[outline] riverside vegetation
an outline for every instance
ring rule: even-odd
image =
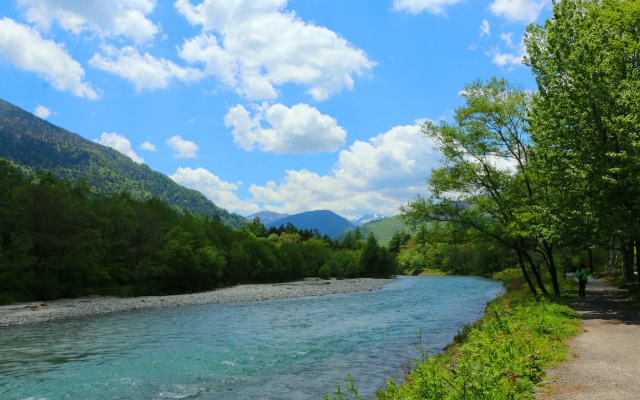
[[[568,306],[568,300],[576,295],[575,283],[569,279],[559,282],[567,294],[563,297],[549,296],[532,296],[518,270],[510,269],[497,274],[495,278],[503,282],[507,290],[506,294],[487,305],[485,316],[474,324],[465,326],[443,353],[432,355],[423,353],[423,358],[415,362],[414,368],[408,374],[404,383],[398,385],[392,381],[388,382],[388,388],[377,391],[377,400],[412,400],[416,399],[461,400],[467,399],[472,400],[531,399],[549,367],[566,358],[567,349],[566,340],[579,332],[581,321],[577,313]],[[358,394],[357,380],[349,376],[344,388],[338,387],[331,397],[325,394],[325,400],[361,400]]]
[[[395,272],[394,256],[379,245],[373,235],[347,243],[336,243],[314,231],[301,231],[290,225],[269,230],[257,219],[240,229],[234,229],[211,217],[178,212],[158,199],[136,200],[126,193],[107,195],[95,193],[88,184],[56,180],[51,174],[40,172],[27,177],[8,162],[0,159],[0,303],[93,295],[117,295],[132,296],[189,293],[243,283],[268,283],[296,280],[308,277],[388,277]]]

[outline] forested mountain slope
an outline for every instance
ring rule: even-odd
[[[183,187],[164,175],[151,169],[147,165],[135,163],[128,157],[109,147],[95,143],[41,119],[5,101],[0,99],[0,157],[9,160],[25,171],[43,170],[51,173],[60,179],[78,182],[84,179],[100,193],[107,194],[127,191],[133,198],[143,200],[157,198],[177,210],[219,217],[224,224],[237,228],[245,224],[246,220],[237,214],[233,214],[217,206],[199,192]]]

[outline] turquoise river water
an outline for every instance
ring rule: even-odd
[[[352,374],[362,396],[373,399],[376,388],[385,386],[386,379],[394,378],[399,382],[420,355],[418,349],[421,335],[422,348],[430,353],[440,351],[454,336],[463,325],[482,317],[486,303],[504,291],[498,282],[474,277],[400,277],[380,290],[363,293],[247,303],[219,304],[140,311],[21,327],[0,329],[0,399],[322,399],[323,394],[330,394]]]

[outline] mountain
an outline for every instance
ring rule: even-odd
[[[375,214],[367,214],[357,219],[351,221],[355,226],[359,226],[375,221],[381,220],[387,218],[387,217],[381,215]]]
[[[266,226],[282,219],[286,217],[290,216],[290,214],[282,214],[274,212],[268,211],[262,211],[250,215],[245,218],[250,221],[257,217],[260,218],[261,222]]]
[[[105,194],[128,192],[133,198],[142,200],[155,197],[177,210],[217,217],[227,225],[238,228],[248,221],[239,215],[231,213],[217,206],[201,193],[184,187],[176,183],[167,176],[153,170],[146,165],[136,163],[128,157],[109,147],[88,140],[39,118],[5,101],[0,99],[0,157],[9,160],[28,173],[32,173],[36,170],[43,170],[51,173],[58,178],[75,182],[86,180],[97,192]]]
[[[355,227],[351,222],[331,211],[325,210],[318,210],[316,211],[311,211],[298,214],[290,215],[269,224],[265,224],[266,228],[274,227],[285,226],[289,223],[293,224],[298,230],[310,230],[317,229],[322,235],[326,235],[333,238],[338,236]]]
[[[361,234],[365,238],[372,232],[373,232],[380,245],[387,246],[391,238],[396,232],[403,231],[411,233],[410,227],[403,222],[399,216],[394,216],[392,217],[388,217],[370,222],[360,226]]]

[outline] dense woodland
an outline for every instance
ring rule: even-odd
[[[348,243],[336,243],[314,231],[300,231],[292,225],[267,230],[258,219],[240,230],[229,227],[217,219],[202,215],[178,212],[158,199],[137,200],[127,193],[108,195],[100,194],[87,184],[58,180],[49,173],[38,173],[28,177],[7,161],[0,159],[0,302],[5,303],[22,300],[59,298],[95,294],[137,295],[185,293],[244,283],[280,282],[313,276],[336,277],[388,277],[395,272],[394,257],[383,247],[379,246],[374,235]]]
[[[553,15],[543,26],[529,25],[525,39],[527,54],[525,61],[531,68],[538,86],[537,93],[528,92],[502,79],[477,80],[462,89],[464,105],[455,110],[452,121],[424,123],[423,132],[437,143],[443,155],[443,166],[434,170],[428,180],[430,197],[420,197],[402,208],[403,217],[411,225],[426,230],[427,243],[508,249],[533,293],[548,293],[543,277],[550,277],[553,292],[559,295],[558,272],[582,261],[593,271],[611,270],[619,254],[626,280],[634,280],[634,262],[640,268],[640,85],[640,1],[603,0],[599,1],[559,1],[554,3]]]

